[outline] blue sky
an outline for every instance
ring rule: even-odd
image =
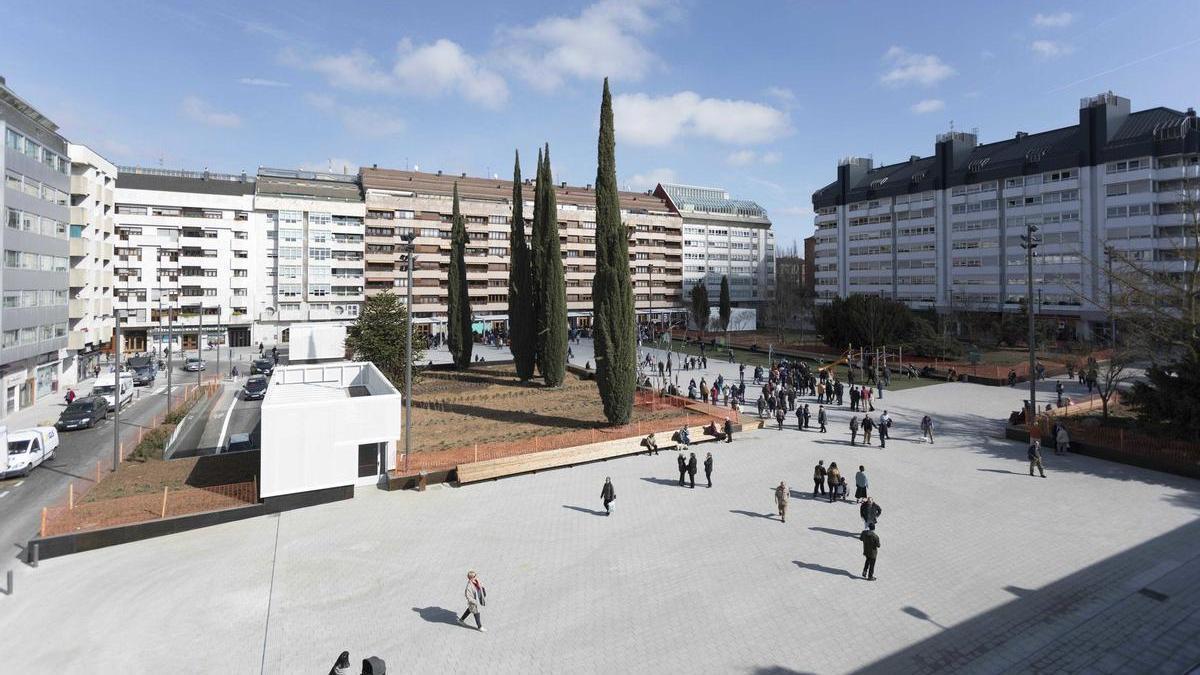
[[[621,184],[643,190],[659,179],[719,187],[767,206],[783,245],[811,233],[811,191],[833,180],[841,156],[872,154],[878,165],[930,153],[937,132],[978,127],[982,142],[1076,123],[1079,98],[1110,89],[1133,100],[1134,110],[1160,105],[1181,109],[1199,104],[1200,17],[1196,0],[1128,2],[838,2],[703,2],[692,0],[478,2],[206,2],[58,0],[7,6],[0,69],[11,88],[56,119],[70,139],[91,145],[117,163],[237,172],[261,165],[321,169],[374,165],[510,177],[513,149],[521,149],[529,176],[538,144],[549,141],[557,180],[593,183],[600,80],[609,74],[617,104],[618,170]]]

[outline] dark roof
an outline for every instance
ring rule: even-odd
[[[357,176],[353,175],[318,173],[304,171],[261,168],[258,173],[256,194],[264,196],[296,197],[336,201],[359,202],[364,201]]]
[[[839,179],[815,191],[812,196],[815,208],[979,182],[1072,167],[1102,164],[1109,161],[1148,155],[1165,155],[1196,151],[1200,143],[1200,127],[1192,110],[1183,113],[1163,106],[1130,113],[1103,141],[1104,106],[1090,105],[1080,110],[1081,124],[1030,134],[1019,132],[1009,139],[965,148],[960,144],[975,136],[967,134],[948,134],[940,138],[933,155],[866,170],[846,170],[848,184],[843,185]],[[1088,136],[1099,134],[1099,143]]]
[[[237,196],[253,194],[255,190],[254,178],[243,175],[220,174],[204,172],[177,171],[123,166],[118,169],[117,188],[179,192],[188,192],[219,195]]]

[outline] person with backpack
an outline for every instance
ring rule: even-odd
[[[1046,477],[1043,467],[1040,449],[1040,439],[1033,439],[1028,448],[1027,455],[1029,462],[1029,475],[1034,477],[1034,468],[1038,470],[1042,478]]]
[[[864,523],[864,529],[870,530],[874,530],[878,519],[882,512],[881,507],[869,497],[866,497],[860,507],[860,516]]]
[[[872,581],[876,579],[874,572],[877,554],[881,544],[878,534],[872,530],[867,529],[860,534],[860,539],[863,543],[863,554],[865,559],[862,577]]]
[[[468,616],[473,615],[479,632],[487,632],[487,629],[482,626],[479,608],[486,605],[486,590],[473,569],[467,572],[467,583],[464,592],[468,605],[467,609],[458,619],[459,623],[464,625]]]

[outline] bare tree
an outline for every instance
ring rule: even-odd
[[[1097,365],[1089,372],[1089,376],[1095,376],[1098,393],[1102,402],[1102,417],[1104,422],[1108,422],[1110,402],[1113,395],[1125,380],[1130,366],[1134,360],[1131,352],[1124,350],[1116,350],[1103,365]]]

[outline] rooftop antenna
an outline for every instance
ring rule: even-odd
[[[953,133],[954,131],[954,122],[952,118],[949,123],[950,128],[950,132]]]

